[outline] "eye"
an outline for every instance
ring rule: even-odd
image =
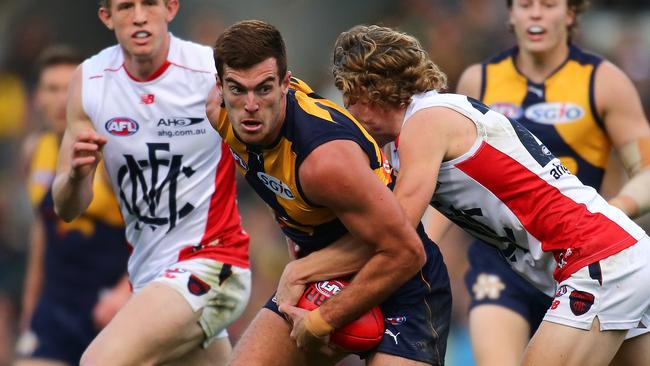
[[[117,10],[125,10],[129,9],[133,7],[133,4],[131,3],[125,2],[127,3],[122,3],[117,5]]]
[[[232,94],[238,95],[242,93],[244,91],[238,86],[233,85],[229,86],[229,89]]]
[[[267,94],[271,92],[273,88],[272,87],[271,85],[263,85],[258,88],[258,92],[261,94]]]

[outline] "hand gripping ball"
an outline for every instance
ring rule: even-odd
[[[375,306],[357,319],[335,330],[331,335],[330,342],[348,351],[355,352],[367,351],[377,346],[383,337],[384,329],[383,314],[378,306]],[[341,279],[335,279],[310,283],[299,300],[297,306],[306,310],[313,310],[319,307],[331,297],[337,294],[348,282]]]

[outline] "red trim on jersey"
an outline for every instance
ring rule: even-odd
[[[197,69],[191,68],[187,66],[181,64],[175,63],[172,62],[171,64],[178,67],[195,72],[206,73],[212,74],[214,72],[210,71]]]
[[[225,263],[235,265],[239,267],[248,268],[250,264],[248,255],[249,237],[241,226],[241,222],[236,201],[235,167],[233,158],[226,144],[221,141],[221,158],[218,164],[215,176],[215,189],[210,201],[205,231],[199,246],[184,248],[179,254],[179,261],[194,258],[210,258]]]
[[[133,80],[137,82],[149,82],[154,80],[163,74],[172,64],[172,63],[167,60],[165,60],[165,62],[151,75],[146,79],[142,80],[131,74],[126,67],[124,63],[122,65],[127,75]]]
[[[637,242],[630,234],[602,213],[591,213],[585,204],[576,202],[565,195],[558,189],[511,157],[484,142],[473,157],[455,165],[495,195],[515,214],[528,232],[541,242],[542,250],[553,252],[557,261],[562,259],[567,262],[561,269],[558,265],[554,273],[554,278],[560,282],[582,267],[619,252]],[[566,252],[570,248],[572,253],[567,257]]]

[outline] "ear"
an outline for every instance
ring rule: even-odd
[[[178,12],[179,8],[180,5],[178,0],[168,0],[166,6],[168,12],[166,18],[167,23],[169,23],[174,19]]]
[[[282,89],[282,93],[285,95],[287,94],[290,86],[290,80],[292,75],[291,71],[287,71],[286,75],[285,76],[281,82]]]
[[[567,11],[566,24],[566,26],[567,28],[572,26],[575,24],[577,15],[575,9],[569,7]]]
[[[98,16],[99,18],[106,27],[111,30],[114,30],[111,14],[110,10],[105,8],[106,7],[100,7],[98,11]]]
[[[222,93],[223,85],[220,77],[218,76],[220,75],[215,75],[216,79],[216,86],[220,93]]]

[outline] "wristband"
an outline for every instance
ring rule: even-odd
[[[307,331],[308,331],[313,335],[317,337],[324,337],[330,333],[335,329],[330,324],[325,321],[320,312],[320,309],[317,308],[306,315],[304,319],[304,325]]]

